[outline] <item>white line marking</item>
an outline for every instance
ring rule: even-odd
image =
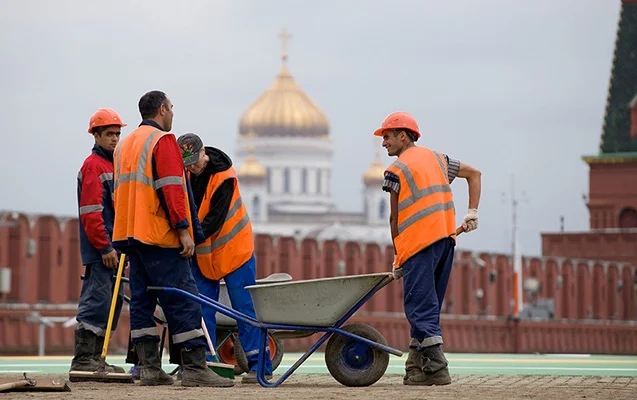
[[[42,371],[36,370],[7,370],[5,371],[0,371],[0,374],[21,373],[37,373]]]

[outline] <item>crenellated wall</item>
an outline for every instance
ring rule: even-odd
[[[7,309],[11,305],[20,304],[48,306],[77,303],[83,270],[79,256],[78,223],[77,218],[58,218],[51,216],[34,216],[12,213],[0,213],[0,267],[11,268],[11,292],[0,296],[0,352],[11,352],[11,347],[37,343],[35,325],[18,322],[28,312]],[[540,284],[539,292],[533,297],[553,299],[555,303],[555,320],[585,320],[589,323],[606,323],[610,320],[633,320],[637,319],[634,278],[637,274],[636,267],[623,263],[572,258],[531,257],[523,259],[523,276],[536,278]],[[371,243],[342,242],[255,235],[258,279],[277,272],[288,272],[295,280],[390,271],[394,250]],[[476,329],[483,324],[499,324],[512,313],[512,260],[508,255],[470,252],[458,248],[443,309],[448,321],[464,320],[473,321]],[[402,317],[402,284],[397,282],[389,285],[378,293],[362,308],[358,318],[376,319],[402,345],[409,328]],[[56,340],[65,345],[72,345],[72,329],[47,328],[47,332],[61,330],[50,343],[53,347]],[[125,342],[128,330],[125,312],[118,338]],[[457,339],[450,339],[448,347],[467,348]],[[466,329],[465,323],[445,322],[446,326],[461,326]],[[50,311],[72,316],[74,311]],[[450,337],[465,337],[460,333],[450,333]],[[534,300],[524,293],[525,303]],[[533,322],[524,320],[521,326]]]

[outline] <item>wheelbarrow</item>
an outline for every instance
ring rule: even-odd
[[[249,366],[247,357],[238,338],[238,329],[236,319],[231,318],[217,311],[215,318],[216,318],[216,349],[221,362],[235,366],[234,373],[238,375],[249,372]],[[288,332],[276,332],[268,331],[268,346],[270,350],[270,356],[273,372],[279,366],[284,354],[284,344],[282,339],[289,337],[284,334]],[[274,273],[265,278],[255,280],[257,285],[276,283],[291,281],[292,277],[286,273]],[[231,307],[231,303],[225,281],[220,282],[219,298],[219,302],[227,307]]]
[[[346,386],[369,386],[376,382],[384,375],[389,363],[389,354],[403,356],[401,351],[388,346],[384,337],[374,328],[365,324],[357,324],[343,325],[357,310],[377,292],[393,280],[392,275],[387,273],[368,274],[254,285],[246,287],[250,292],[255,308],[256,320],[204,295],[195,295],[182,289],[171,287],[149,286],[147,290],[161,290],[181,294],[230,318],[248,323],[260,330],[260,347],[257,374],[258,383],[265,387],[278,387],[326,341],[325,361],[329,372],[338,382]],[[271,382],[266,379],[264,370],[267,339],[269,330],[290,332],[291,337],[309,336],[320,332],[324,333],[278,380]]]

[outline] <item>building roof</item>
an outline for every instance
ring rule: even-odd
[[[630,104],[637,94],[637,0],[623,0],[619,20],[611,76],[610,80],[600,148],[601,153],[637,152],[637,137],[631,138],[630,129],[631,129]]]

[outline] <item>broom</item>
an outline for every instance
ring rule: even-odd
[[[106,371],[106,356],[111,333],[112,325],[123,271],[125,257],[125,253],[121,253],[112,300],[109,315],[104,343],[99,363],[100,363],[98,370],[94,372],[86,371],[69,371],[69,381],[74,382],[88,381],[103,382],[126,383],[134,383],[134,379],[130,373],[118,373]]]
[[[235,379],[234,366],[229,364],[222,363],[217,355],[213,345],[203,317],[201,323],[203,331],[214,361],[212,362],[207,362],[208,367],[214,372],[220,376],[231,379]]]

